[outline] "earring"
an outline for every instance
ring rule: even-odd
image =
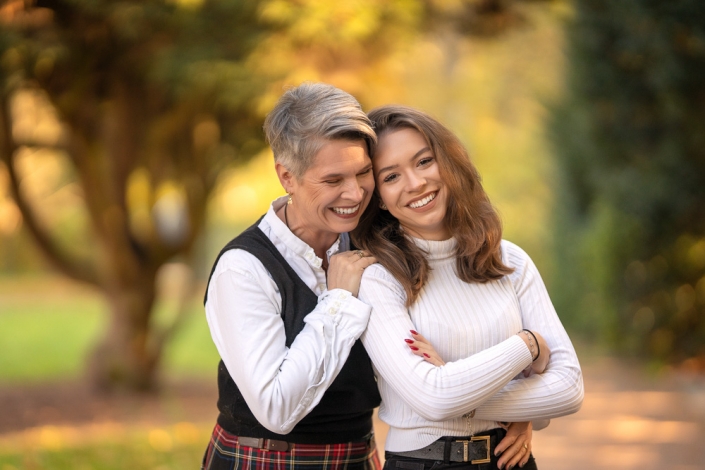
[[[382,202],[381,201],[379,207],[383,210],[388,210],[387,205]]]
[[[287,205],[291,205],[293,201],[292,202],[292,198],[291,194],[287,194],[288,196]]]

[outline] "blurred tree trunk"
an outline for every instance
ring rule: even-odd
[[[149,321],[155,297],[154,286],[154,273],[144,273],[141,277],[133,278],[130,285],[117,285],[106,296],[110,303],[111,317],[109,333],[97,347],[90,360],[89,369],[96,385],[105,390],[111,388],[117,383],[122,383],[133,390],[150,390],[154,385],[155,374],[158,368],[162,351],[156,341],[154,328],[150,328]]]

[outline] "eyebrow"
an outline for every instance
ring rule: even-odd
[[[429,147],[424,147],[415,153],[409,160],[412,161],[422,154],[427,151],[431,151]],[[386,171],[388,171],[396,168],[400,165],[396,164],[395,164],[380,169],[377,173],[380,174]]]
[[[322,179],[331,179],[343,177],[346,175],[339,173],[330,173],[332,174],[327,174],[320,177]],[[372,163],[370,163],[357,173],[355,175],[360,174],[372,168]]]

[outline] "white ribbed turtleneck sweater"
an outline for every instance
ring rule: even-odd
[[[407,451],[422,448],[442,436],[466,436],[497,427],[497,421],[525,421],[557,417],[577,411],[582,401],[583,385],[579,363],[573,347],[553,307],[536,267],[526,253],[514,244],[503,240],[501,247],[504,264],[516,269],[512,274],[488,283],[466,283],[457,278],[455,271],[455,240],[433,241],[414,239],[416,243],[427,251],[432,272],[418,299],[410,308],[405,307],[405,291],[384,267],[376,263],[364,272],[358,298],[374,308],[362,339],[375,367],[382,401],[378,416],[391,426],[385,445],[387,451]],[[531,355],[525,343],[515,334],[523,328],[537,331],[544,336],[552,352],[549,366],[543,374],[529,377],[516,376],[531,363]],[[446,362],[443,367],[435,367],[412,354],[404,340],[410,337],[409,329],[414,329],[426,337]],[[475,409],[474,419],[466,416]]]

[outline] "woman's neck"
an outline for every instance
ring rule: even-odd
[[[449,240],[452,236],[445,227],[436,230],[430,231],[418,231],[412,228],[410,228],[400,223],[399,225],[403,232],[412,237],[417,239],[433,241],[442,241]]]
[[[327,269],[328,264],[327,255],[327,251],[339,237],[339,234],[331,232],[313,231],[309,230],[301,224],[298,223],[298,220],[293,210],[285,203],[280,209],[276,211],[277,216],[284,222],[292,233],[312,248],[314,252],[323,262],[323,268]]]

